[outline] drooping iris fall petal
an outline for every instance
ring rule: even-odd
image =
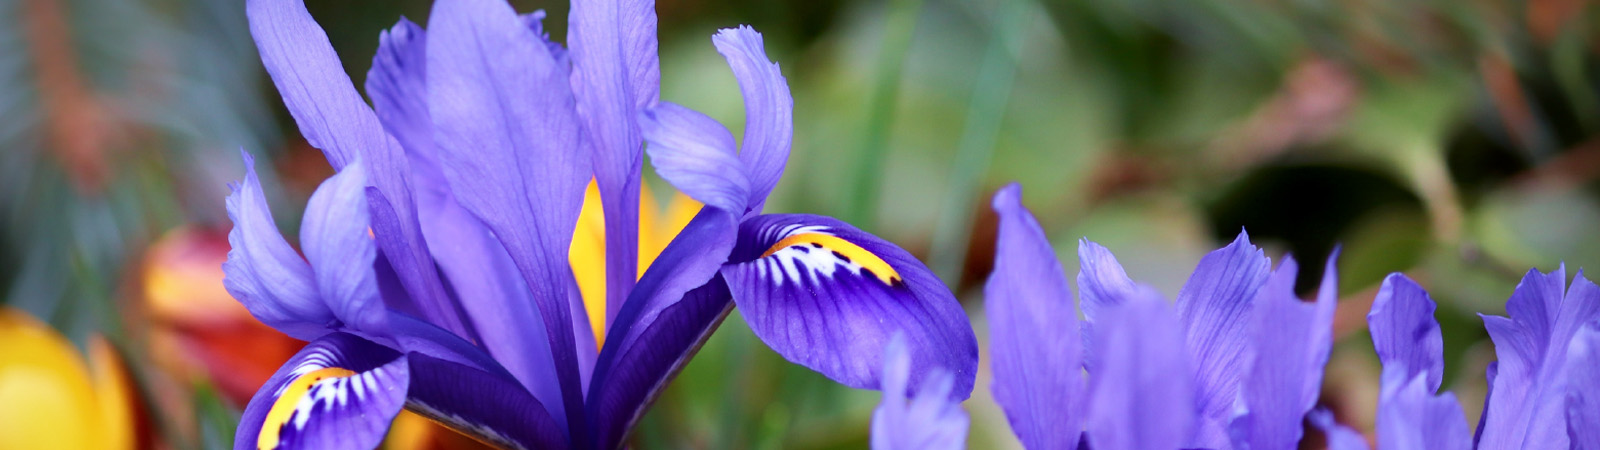
[[[722,274],[727,281],[735,301],[754,333],[786,359],[817,371],[847,386],[871,389],[880,388],[882,352],[893,333],[904,332],[912,359],[912,386],[920,386],[929,369],[940,368],[954,372],[956,387],[952,394],[964,399],[973,388],[977,359],[976,340],[960,304],[927,267],[901,248],[830,217],[792,214],[755,216],[741,225],[740,240]]]

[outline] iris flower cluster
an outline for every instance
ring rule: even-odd
[[[1568,289],[1564,267],[1549,273],[1529,270],[1505,305],[1509,317],[1482,315],[1483,324],[1496,348],[1497,361],[1490,364],[1485,375],[1489,390],[1483,406],[1483,414],[1474,432],[1469,426],[1453,393],[1439,393],[1444,369],[1441,330],[1433,316],[1436,305],[1422,288],[1402,274],[1391,275],[1384,282],[1367,317],[1374,347],[1383,365],[1377,427],[1379,448],[1416,449],[1593,449],[1600,446],[1600,356],[1600,288],[1579,273]],[[1338,450],[1366,448],[1362,446],[1341,446]]]
[[[760,34],[746,27],[723,30],[712,39],[737,78],[746,106],[746,128],[739,146],[725,127],[701,113],[660,100],[653,2],[636,0],[574,1],[566,47],[551,42],[542,30],[543,13],[519,15],[502,0],[438,0],[425,28],[404,19],[383,34],[366,85],[371,107],[354,88],[322,30],[299,0],[247,0],[250,27],[262,60],[306,140],[324,153],[337,172],[316,190],[305,209],[297,252],[277,230],[248,154],[245,180],[234,185],[226,204],[233,223],[224,285],[258,320],[309,344],[286,363],[247,404],[236,435],[236,448],[372,448],[404,407],[483,441],[510,448],[618,448],[649,403],[735,304],[756,335],[781,355],[853,388],[899,387],[883,379],[883,350],[898,335],[896,380],[944,377],[950,398],[963,399],[971,392],[977,361],[977,343],[959,303],[923,264],[895,245],[826,216],[760,213],[785,166],[792,137],[792,99],[778,66],[767,59]],[[704,206],[657,256],[639,254],[640,190],[645,148],[658,175]],[[604,251],[569,260],[604,259],[604,274],[583,273],[568,261],[574,233],[591,179],[603,213]],[[577,279],[604,278],[604,294],[584,295]]]
[[[1021,189],[1014,184],[997,193],[992,204],[1000,219],[995,266],[985,291],[989,322],[994,395],[1019,440],[1029,449],[1298,449],[1305,421],[1320,429],[1331,450],[1365,450],[1364,436],[1335,422],[1331,412],[1315,408],[1329,351],[1337,281],[1331,257],[1313,302],[1303,302],[1293,292],[1297,264],[1287,256],[1276,269],[1242,234],[1232,244],[1205,255],[1171,307],[1154,290],[1131,281],[1108,249],[1087,240],[1079,242],[1079,310],[1074,310],[1067,279],[1038,223],[1021,203]],[[1549,273],[1530,270],[1505,305],[1510,317],[1481,316],[1500,357],[1487,370],[1489,391],[1476,432],[1470,429],[1453,393],[1438,393],[1443,377],[1443,342],[1433,302],[1421,287],[1400,273],[1386,278],[1367,317],[1374,348],[1383,366],[1376,427],[1379,449],[1600,449],[1600,319],[1600,288],[1580,274],[1566,290],[1565,268]],[[963,448],[966,419],[956,399],[916,394],[909,407],[888,388],[872,429],[876,449]]]
[[[233,221],[224,285],[258,320],[308,344],[264,384],[244,409],[235,448],[369,448],[378,444],[401,409],[409,409],[483,441],[507,448],[619,448],[647,406],[733,307],[738,306],[754,333],[780,355],[850,387],[884,391],[871,427],[874,448],[961,448],[970,422],[959,405],[973,389],[979,349],[962,307],[925,266],[901,248],[830,217],[761,213],[791,151],[793,101],[779,67],[766,57],[761,35],[746,27],[722,30],[711,39],[737,79],[747,109],[742,143],[707,115],[660,99],[653,2],[640,0],[574,1],[567,46],[549,41],[541,12],[519,15],[502,0],[438,0],[425,28],[404,19],[382,35],[362,99],[302,0],[247,0],[250,28],[266,67],[302,133],[338,171],[313,193],[305,210],[297,250],[278,232],[248,153],[245,176],[226,201]],[[1108,249],[1087,240],[1079,242],[1078,305],[1052,248],[1014,185],[1000,190],[992,204],[1000,219],[995,268],[985,289],[994,395],[1022,444],[1034,449],[1285,449],[1300,446],[1306,421],[1321,429],[1333,449],[1366,448],[1366,441],[1315,407],[1331,345],[1337,275],[1330,257],[1314,300],[1302,301],[1293,290],[1299,265],[1287,256],[1276,266],[1244,236],[1204,257],[1173,303],[1130,278]],[[1567,290],[1564,271],[1529,273],[1507,303],[1508,317],[1483,317],[1501,359],[1489,368],[1484,418],[1472,433],[1453,395],[1438,393],[1443,375],[1442,338],[1427,293],[1400,274],[1386,279],[1367,319],[1382,367],[1377,436],[1384,449],[1600,448],[1600,288],[1580,275]],[[641,198],[644,154],[659,176],[702,206],[662,249],[643,246]],[[573,235],[583,220],[599,232],[603,245],[576,245]]]
[[[1302,422],[1315,405],[1330,347],[1336,276],[1330,258],[1315,302],[1302,302],[1293,292],[1297,264],[1287,257],[1274,270],[1269,259],[1242,234],[1232,244],[1206,255],[1171,305],[1151,287],[1133,282],[1108,249],[1087,240],[1080,242],[1079,308],[1074,308],[1069,283],[1039,224],[1021,203],[1021,187],[1012,184],[996,194],[992,204],[1000,219],[994,270],[985,288],[994,395],[1024,447],[1039,449],[1109,449],[1246,448],[1269,449],[1294,448],[1302,438]],[[907,421],[873,429],[886,435],[919,435],[938,425]],[[940,444],[942,448],[960,448],[963,437]]]

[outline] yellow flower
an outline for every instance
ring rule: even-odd
[[[134,446],[133,404],[127,376],[114,350],[99,336],[92,337],[88,344],[90,363],[86,364],[82,356],[68,340],[47,325],[17,309],[0,306],[0,406],[0,449],[70,448],[75,449],[128,449]]]

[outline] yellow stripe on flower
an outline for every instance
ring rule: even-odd
[[[606,253],[604,215],[597,183],[591,178],[569,248],[569,261],[583,299],[586,312],[598,347],[603,347],[606,329],[605,317],[607,296],[606,275]],[[699,211],[703,205],[682,193],[675,193],[669,202],[664,218],[659,216],[656,196],[647,183],[641,183],[639,225],[637,277],[641,276],[671,241]]]
[[[763,253],[761,257],[765,258],[779,251],[793,246],[802,245],[829,250],[869,271],[884,283],[891,286],[901,281],[901,277],[896,270],[880,257],[854,243],[830,234],[820,233],[802,233],[789,236],[780,240]]]
[[[293,380],[276,400],[269,411],[258,435],[257,449],[273,449],[279,445],[282,427],[292,419],[302,400],[314,385],[327,381],[356,375],[356,373],[347,369],[335,367],[329,367],[302,374]]]
[[[23,448],[74,448],[125,449],[133,447],[132,402],[120,359],[102,339],[96,337],[89,340],[94,371],[89,369],[75,347],[52,328],[21,311],[7,307],[0,307],[0,406],[0,449]]]
[[[605,326],[606,276],[606,261],[604,219],[598,187],[596,181],[590,181],[569,248],[569,263],[576,279],[590,324],[596,338],[597,346],[603,343]]]

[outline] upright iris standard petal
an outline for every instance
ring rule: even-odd
[[[314,341],[289,360],[257,393],[244,410],[235,438],[234,449],[359,448],[375,448],[385,436],[389,424],[404,405],[411,380],[406,360],[393,350],[347,334],[333,333]]]
[[[925,265],[900,248],[835,219],[817,216],[784,214],[755,216],[741,224],[739,241],[727,265],[720,271],[727,281],[735,301],[755,334],[782,356],[852,388],[879,389],[883,347],[895,331],[904,331],[912,356],[912,386],[920,386],[930,369],[941,368],[954,372],[957,386],[953,394],[966,399],[973,386],[977,360],[976,340],[960,304]]]
[[[322,301],[311,268],[279,233],[254,170],[254,159],[246,153],[244,159],[247,172],[245,179],[232,185],[232,192],[227,199],[227,208],[234,227],[229,234],[230,250],[224,266],[224,285],[231,295],[238,300],[260,321],[284,333],[302,340],[313,340],[327,332],[327,326],[335,320],[333,313]]]
[[[1244,416],[1234,419],[1231,425],[1235,448],[1293,448],[1301,441],[1304,419],[1314,406],[1320,391],[1322,375],[1331,343],[1331,322],[1337,283],[1332,259],[1328,262],[1317,303],[1302,302],[1294,293],[1294,282],[1298,269],[1293,259],[1286,257],[1258,294],[1252,310],[1250,335],[1253,358],[1244,377],[1240,393],[1247,412]]]
[[[401,145],[410,161],[413,183],[420,198],[426,191],[449,187],[440,183],[423,181],[423,171],[438,172],[436,157],[432,135],[432,123],[427,104],[426,63],[426,34],[422,27],[403,17],[394,26],[380,34],[378,48],[366,77],[366,92],[371,97],[374,110],[384,128]],[[419,199],[419,209],[423,202]]]
[[[368,167],[369,183],[390,199],[398,219],[392,233],[375,234],[378,245],[394,263],[399,279],[410,295],[406,299],[415,304],[402,306],[416,310],[458,335],[465,335],[465,329],[432,267],[416,216],[405,155],[399,144],[385,132],[377,117],[354,88],[325,34],[306,10],[301,0],[249,0],[246,5],[251,31],[269,73],[307,141],[324,152],[335,169],[341,170],[359,157]]]
[[[1590,324],[1577,333],[1571,343],[1566,364],[1569,375],[1567,394],[1564,401],[1567,421],[1567,433],[1573,449],[1600,449],[1600,427],[1595,426],[1600,423],[1600,369],[1600,329],[1600,325]]]
[[[954,380],[950,373],[936,369],[914,396],[908,387],[911,368],[911,359],[903,336],[896,333],[885,350],[883,389],[883,399],[873,415],[871,439],[872,448],[876,450],[960,449],[965,447],[965,440],[970,421],[958,402],[951,399]]]
[[[566,70],[557,64],[550,51],[506,4],[490,0],[442,0],[436,3],[430,18],[431,29],[427,41],[427,77],[430,109],[444,172],[462,205],[479,217],[503,243],[531,289],[544,321],[564,399],[563,403],[574,446],[587,436],[578,419],[583,409],[572,323],[572,310],[566,290],[572,281],[565,255],[589,175],[589,158],[576,151],[581,142]]]
[[[1247,324],[1252,301],[1268,276],[1271,264],[1259,248],[1252,245],[1242,232],[1232,244],[1205,255],[1178,295],[1175,303],[1186,334],[1186,343],[1194,365],[1197,399],[1205,416],[1196,441],[1186,444],[1195,447],[1221,447],[1226,441],[1225,432],[1218,426],[1232,417],[1247,354]]]
[[[250,28],[265,67],[308,143],[323,151],[335,169],[341,169],[369,150],[389,145],[389,139],[371,110],[354,87],[324,32],[311,17],[301,0],[248,0],[246,5]]]
[[[1071,449],[1077,447],[1083,418],[1084,386],[1078,321],[1065,275],[1047,239],[1032,215],[1021,203],[1021,188],[1013,183],[996,194],[992,206],[1001,218],[996,247],[995,266],[985,289],[985,306],[989,324],[994,397],[1004,410],[1014,432],[1026,447],[1038,449]]]
[[[1120,303],[1103,311],[1098,326],[1096,354],[1103,357],[1089,379],[1085,440],[1095,450],[1176,449],[1190,437],[1197,417],[1194,402],[1194,386],[1191,378],[1177,374],[1189,374],[1188,357],[1184,351],[1182,330],[1176,317],[1159,294],[1146,287],[1137,288]]]
[[[1472,443],[1463,412],[1453,393],[1448,392],[1435,396],[1429,387],[1427,377],[1421,373],[1407,378],[1407,370],[1402,363],[1384,367],[1379,402],[1377,430],[1379,449],[1416,450],[1430,449],[1447,450],[1466,450],[1472,448]]]
[[[1435,303],[1421,287],[1402,274],[1390,274],[1384,281],[1367,317],[1368,326],[1377,355],[1384,366],[1399,364],[1407,368],[1406,379],[1425,373],[1429,392],[1436,392],[1440,387],[1444,369],[1442,333],[1434,317]]]
[[[745,104],[746,124],[740,158],[749,172],[751,187],[749,203],[757,213],[780,178],[787,161],[793,135],[793,101],[786,81],[777,65],[766,57],[762,36],[746,25],[738,28],[721,30],[712,39],[720,54],[724,56],[738,81]]]
[[[556,374],[547,340],[547,332],[527,286],[503,246],[480,220],[458,203],[441,168],[433,136],[433,125],[427,102],[426,65],[426,34],[419,26],[403,18],[380,37],[379,49],[367,78],[367,90],[384,125],[404,146],[410,163],[422,230],[433,258],[451,291],[461,306],[483,346],[537,396],[559,421],[565,420]]]
[[[573,1],[568,39],[573,66],[571,81],[593,168],[593,173],[601,195],[605,218],[607,265],[606,323],[611,323],[634,284],[637,273],[639,198],[642,162],[640,126],[634,119],[640,109],[656,103],[659,86],[659,67],[656,52],[654,4],[649,0]]]
[[[1483,316],[1484,324],[1495,346],[1498,359],[1498,375],[1493,382],[1491,395],[1486,400],[1484,424],[1479,449],[1520,448],[1536,444],[1566,447],[1567,434],[1564,387],[1568,376],[1565,367],[1568,345],[1582,326],[1600,317],[1600,290],[1580,273],[1569,292],[1563,293],[1565,274],[1564,268],[1548,274],[1530,271],[1508,301],[1506,308],[1510,317]]]

